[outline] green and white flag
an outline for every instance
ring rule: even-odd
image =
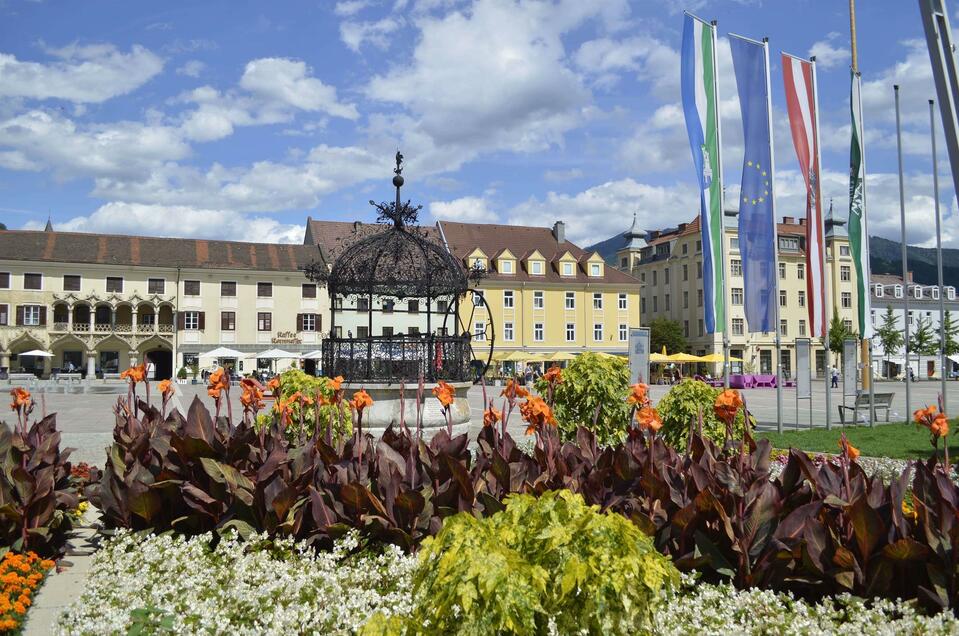
[[[861,337],[870,339],[873,334],[869,288],[870,267],[869,260],[869,241],[867,229],[865,195],[865,175],[861,96],[861,76],[853,71],[851,85],[851,131],[849,205],[848,230],[851,252],[855,263],[858,306],[858,330]]]

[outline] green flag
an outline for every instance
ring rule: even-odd
[[[864,338],[870,338],[873,333],[869,292],[869,243],[865,213],[865,179],[864,152],[861,116],[861,79],[858,73],[853,72],[851,80],[851,134],[848,231],[851,251],[855,265],[858,306],[859,335]]]

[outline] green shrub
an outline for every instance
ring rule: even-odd
[[[602,356],[589,351],[576,357],[562,372],[563,382],[558,385],[553,396],[553,410],[564,440],[574,439],[577,427],[582,426],[592,431],[603,446],[620,442],[625,438],[629,423],[630,407],[624,402],[629,392],[629,370],[625,359],[612,356]],[[536,390],[546,397],[547,383],[543,377],[535,383]]]
[[[714,407],[717,396],[723,391],[697,380],[685,379],[678,384],[672,387],[656,406],[663,423],[662,429],[658,432],[668,444],[680,449],[685,449],[691,420],[694,424],[700,411],[703,418],[703,435],[716,443],[722,443],[725,437],[725,425],[715,416]],[[736,419],[734,431],[737,439],[742,437],[744,417],[741,412]]]
[[[549,633],[632,634],[647,628],[664,591],[678,584],[679,574],[672,564],[632,522],[617,514],[601,514],[595,506],[586,506],[581,496],[563,491],[548,492],[538,498],[528,495],[513,495],[506,500],[506,509],[482,520],[464,513],[448,518],[438,536],[424,542],[414,579],[414,610],[408,618],[374,618],[361,633],[369,635],[401,634],[545,634]]]
[[[278,376],[280,384],[280,398],[286,399],[298,392],[313,399],[314,404],[304,404],[301,417],[301,408],[299,403],[290,404],[292,424],[286,428],[287,437],[294,441],[301,436],[300,420],[303,422],[302,434],[307,437],[311,436],[315,427],[317,393],[328,401],[333,399],[334,392],[329,378],[312,376],[298,369],[289,369]],[[345,404],[342,413],[334,406],[325,404],[320,406],[319,418],[322,432],[331,420],[334,422],[334,438],[352,435],[352,410]],[[259,415],[257,422],[258,426],[266,425],[273,417],[272,411]]]

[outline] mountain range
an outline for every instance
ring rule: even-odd
[[[901,243],[880,237],[874,236],[870,238],[870,257],[872,273],[901,275]],[[916,282],[926,285],[934,285],[937,281],[936,249],[908,245],[907,254],[908,264]],[[944,284],[959,288],[959,249],[947,248],[943,250],[943,276]],[[610,264],[616,264],[616,251],[622,247],[625,241],[622,235],[616,235],[585,248],[589,251],[596,251]]]

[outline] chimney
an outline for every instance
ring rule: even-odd
[[[565,223],[562,221],[555,221],[552,232],[555,238],[558,243],[562,243],[566,241],[565,234]]]
[[[686,223],[680,223],[678,227],[678,232],[682,232],[687,228],[688,224]]]
[[[358,231],[361,225],[361,222],[359,221],[354,221],[353,224],[353,228],[354,232]]]
[[[799,225],[801,226],[805,226],[806,224],[807,219],[804,217],[799,219]]]
[[[908,283],[912,283],[913,281],[913,273],[911,270],[907,272],[907,279]]]
[[[795,218],[790,216],[784,216],[783,219],[783,224],[785,224],[790,225],[795,224]]]

